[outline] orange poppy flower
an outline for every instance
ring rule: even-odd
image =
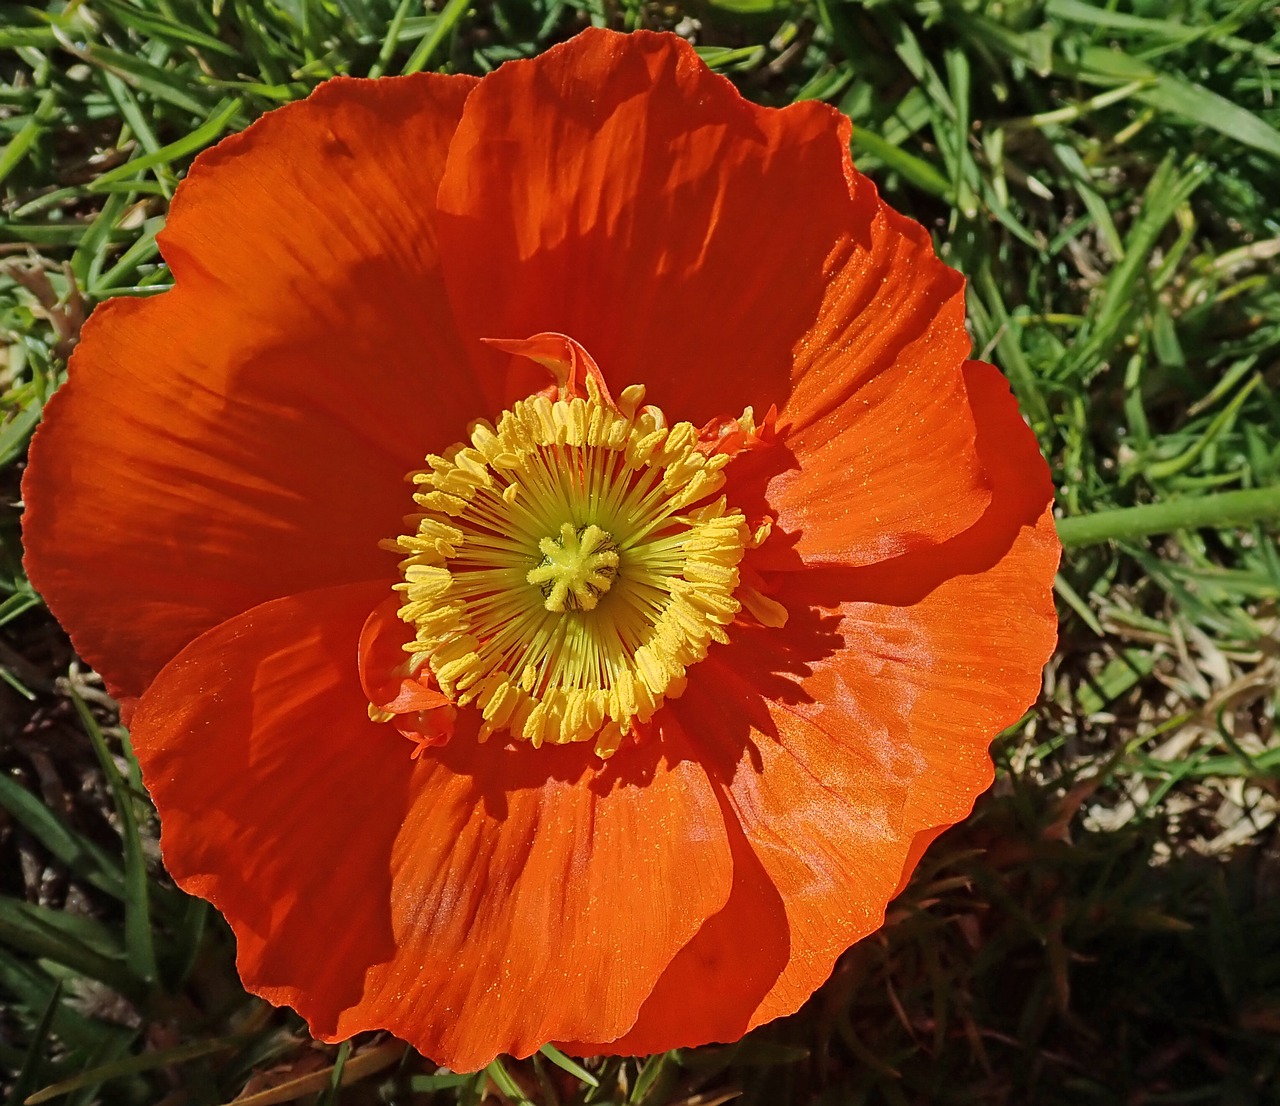
[[[891,211],[850,164],[848,120],[817,102],[772,111],[747,103],[675,36],[594,32],[490,75],[331,81],[197,158],[160,241],[176,287],[154,298],[114,300],[94,314],[33,446],[24,484],[29,575],[131,716],[134,744],[161,818],[164,862],[182,887],[213,902],[232,923],[244,985],[272,1002],[294,1006],[325,1041],[381,1026],[458,1070],[556,1041],[581,1054],[643,1052],[729,1039],[801,1005],[851,943],[873,931],[929,839],[965,815],[993,775],[987,744],[1033,700],[1056,633],[1050,586],[1058,558],[1048,472],[1000,374],[967,358],[961,278],[936,259],[923,228]]]

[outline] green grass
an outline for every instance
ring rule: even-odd
[[[611,0],[452,0],[427,13],[418,0],[88,0],[0,6],[0,732],[0,1092],[6,1102],[217,1103],[276,1079],[299,1101],[474,1103],[487,1093],[511,1103],[751,1103],[1269,1103],[1280,1085],[1280,748],[1276,735],[1280,569],[1274,501],[1280,484],[1280,25],[1273,3],[1201,0],[1119,3],[1013,0],[704,0],[685,4]],[[26,445],[88,310],[107,296],[151,293],[169,282],[154,245],[169,199],[195,152],[337,73],[388,74],[434,68],[476,73],[540,51],[588,23],[669,28],[697,19],[703,56],[761,103],[824,98],[855,120],[854,156],[891,202],[935,231],[944,258],[967,274],[974,349],[1005,369],[1053,467],[1069,550],[1059,581],[1062,638],[1041,704],[997,745],[1001,776],[970,822],[939,841],[882,933],[855,948],[805,1010],[734,1045],[581,1066],[553,1051],[462,1078],[374,1036],[337,1049],[309,1045],[297,1021],[244,995],[234,977],[230,937],[215,913],[173,888],[156,861],[156,827],[109,702],[73,657],[19,569],[17,488]]]

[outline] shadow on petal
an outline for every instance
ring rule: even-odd
[[[202,635],[161,671],[133,717],[133,741],[145,778],[162,818],[162,848],[167,868],[185,890],[210,900],[229,918],[237,934],[238,967],[247,987],[272,1002],[296,1006],[320,1036],[332,1034],[342,1011],[362,1001],[365,967],[392,959],[397,949],[390,916],[391,876],[387,861],[404,812],[409,809],[412,778],[405,743],[368,721],[355,669],[354,642],[360,626],[385,584],[328,589],[263,605]]]

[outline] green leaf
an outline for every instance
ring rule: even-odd
[[[1060,519],[1057,525],[1058,535],[1065,547],[1072,548],[1143,537],[1184,529],[1240,527],[1259,521],[1280,520],[1280,486],[1228,492],[1212,495],[1171,499],[1158,503]]]
[[[429,34],[423,38],[402,69],[402,73],[407,75],[421,71],[428,66],[443,43],[457,28],[459,24],[466,15],[473,0],[448,0],[444,7],[435,17]]]
[[[1280,132],[1247,109],[1202,86],[1163,73],[1150,85],[1135,93],[1135,97],[1157,108],[1212,129],[1229,138],[1257,149],[1280,160]]]
[[[517,1106],[535,1106],[517,1082],[510,1076],[500,1059],[494,1059],[485,1070],[494,1085],[500,1093]]]
[[[47,130],[56,115],[56,99],[52,90],[47,90],[41,95],[37,108],[18,132],[0,151],[0,184],[4,181],[22,161],[41,134]]]
[[[906,180],[937,198],[947,198],[951,190],[951,184],[944,175],[928,162],[893,145],[875,133],[863,127],[854,127],[852,141],[853,147],[877,159],[888,168],[901,174]]]
[[[84,938],[90,920],[26,903],[6,896],[0,896],[0,940],[37,958],[48,960],[76,973],[106,984],[123,994],[135,998],[141,995],[136,982],[127,969],[123,959],[110,956],[91,946]],[[102,935],[90,933],[91,940]]]

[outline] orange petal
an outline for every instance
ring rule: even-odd
[[[733,876],[723,819],[706,774],[679,739],[625,747],[602,767],[579,748],[500,748],[460,733],[449,746],[423,755],[424,781],[391,860],[401,903],[396,917],[403,944],[399,961],[369,974],[371,993],[359,1018],[347,1014],[337,1025],[340,1036],[368,1026],[371,1018],[454,1069],[478,1069],[500,1052],[526,1056],[551,1039],[615,1038],[631,1026],[661,973],[707,918],[725,905]]]
[[[570,334],[592,352],[615,392],[638,381],[671,417],[702,424],[745,408],[781,407],[779,426],[800,467],[770,488],[785,528],[798,531],[804,556],[865,564],[948,538],[973,523],[989,502],[959,370],[970,344],[964,328],[962,279],[936,259],[923,228],[891,211],[848,161],[848,119],[813,101],[774,111],[747,103],[676,37],[589,31],[535,59],[505,65],[477,88],[464,111],[439,194],[442,254],[463,331],[477,336],[552,330]],[[502,381],[506,367],[483,351],[478,355],[481,375]],[[520,274],[497,282],[494,273]]]
[[[366,966],[394,958],[389,857],[414,795],[408,745],[394,731],[369,721],[355,666],[355,640],[368,611],[386,593],[382,586],[365,584],[326,589],[264,604],[203,634],[162,670],[140,703],[132,720],[132,741],[162,823],[162,847],[166,868],[186,891],[209,900],[228,917],[237,936],[238,968],[249,987],[272,1001],[295,1005],[307,1017],[360,1003]]]
[[[390,595],[367,618],[359,636],[358,667],[362,688],[369,703],[376,708],[394,713],[428,710],[448,704],[450,699],[422,679],[408,677],[409,657],[403,647],[413,636],[413,632],[396,614],[402,602],[398,596]]]
[[[828,333],[816,341],[817,354],[779,417],[780,434],[795,463],[770,480],[765,497],[776,515],[776,527],[796,537],[787,555],[792,565],[827,562],[866,566],[945,541],[975,524],[991,502],[990,482],[979,459],[976,427],[961,368],[968,346],[958,280],[937,282],[956,289],[948,301],[928,281],[941,268],[918,225],[909,224],[920,235],[908,237],[898,224],[906,223],[881,204],[876,220],[893,229],[873,233],[873,248],[857,281],[833,286],[844,291],[870,281],[879,292],[858,315],[858,336],[843,347]],[[786,567],[777,544],[763,548],[761,566]],[[840,300],[830,311],[852,310]],[[875,254],[884,243],[886,257]]]
[[[733,890],[723,909],[709,918],[694,938],[678,953],[643,1006],[637,1024],[623,1036],[607,1043],[561,1042],[564,1050],[574,1055],[644,1055],[714,1041],[735,1042],[750,1028],[754,1013],[787,964],[790,942],[785,903],[737,822],[737,816],[731,808],[725,812],[733,855]]]
[[[768,879],[752,878],[748,895],[737,882],[728,904],[673,962],[631,1032],[619,1041],[580,1046],[581,1052],[651,1050],[733,1038],[753,1026],[794,1010],[825,980],[840,952],[881,925],[885,908],[937,829],[962,819],[993,776],[987,745],[1034,700],[1057,633],[1051,587],[1060,551],[1054,529],[1048,471],[1002,377],[989,366],[970,362],[965,374],[977,417],[983,462],[993,481],[993,503],[976,526],[942,546],[862,570],[814,569],[784,576],[778,593],[793,614],[784,630],[735,628],[734,642],[699,665],[682,699],[671,705],[727,799]],[[759,995],[730,1014],[713,990],[717,980],[780,960],[786,965]],[[683,996],[676,1037],[664,1028],[673,1015],[673,996]],[[785,904],[785,924],[770,924],[774,894]],[[740,949],[727,934],[751,932],[751,945]],[[743,704],[735,713],[723,710],[725,701]]]
[[[767,490],[760,493],[791,542],[768,543],[753,563],[778,570],[822,561],[864,566],[945,541],[973,525],[991,502],[990,483],[979,459],[974,420],[962,370],[970,344],[964,325],[963,278],[936,258],[927,231],[881,201],[872,182],[850,169],[854,185],[848,247],[832,260],[829,281],[817,319],[797,350],[791,391],[779,416],[779,435],[790,457],[761,457],[730,475],[740,498],[751,498],[750,482],[767,480]]]
[[[478,1069],[502,1051],[524,1056],[554,1038],[613,1038],[625,1031],[671,958],[727,899],[733,874],[723,818],[705,774],[678,739],[622,749],[604,767],[581,748],[507,749],[465,733],[411,761],[409,747],[391,728],[368,722],[353,646],[379,590],[356,585],[271,601],[204,634],[158,675],[134,717],[134,744],[162,820],[165,865],[183,887],[214,902],[236,931],[244,985],[272,1003],[292,1005],[325,1041],[383,1027],[454,1070]]]
[[[544,332],[525,339],[504,339],[486,338],[481,341],[490,347],[510,355],[515,359],[508,376],[506,387],[509,394],[520,396],[548,390],[544,379],[527,362],[538,364],[552,376],[551,398],[568,399],[587,395],[587,380],[592,381],[606,406],[617,410],[602,373],[589,352],[579,343],[566,335],[554,332]]]
[[[807,101],[776,112],[745,102],[724,78],[711,73],[687,43],[671,35],[590,30],[532,60],[507,63],[481,83],[464,111],[439,193],[441,246],[447,278],[464,332],[477,337],[559,331],[590,349],[616,395],[633,382],[647,385],[647,399],[675,418],[699,425],[752,403],[760,413],[787,394],[793,350],[815,320],[826,285],[825,259],[840,246],[852,207],[846,178],[848,121],[825,105]],[[480,351],[480,365],[499,380],[505,363],[491,352]]]
[[[410,496],[401,478],[425,453],[458,439],[479,402],[460,371],[441,388],[438,372],[462,363],[449,317],[434,245],[434,190],[471,78],[423,76],[375,82],[337,79],[200,156],[177,195],[160,245],[178,280],[175,289],[151,299],[115,300],[96,311],[71,362],[68,384],[53,399],[34,441],[24,485],[27,570],[83,655],[120,695],[138,695],[163,664],[202,630],[272,597],[395,571],[375,542],[398,532]]]
[[[1051,586],[1061,553],[1052,517],[1052,486],[1046,466],[1002,376],[990,366],[971,361],[965,375],[979,425],[979,449],[993,485],[993,503],[976,526],[939,547],[817,584],[816,589],[864,597],[840,603],[842,648],[835,663],[818,665],[803,687],[814,703],[793,708],[807,722],[815,756],[829,757],[834,719],[843,715],[836,737],[859,733],[859,746],[883,766],[885,784],[868,784],[883,802],[903,782],[906,796],[894,819],[895,850],[858,882],[878,925],[885,905],[922,854],[917,836],[962,820],[994,776],[987,746],[1002,729],[1016,721],[1040,692],[1042,667],[1055,646],[1057,621]],[[848,917],[830,926],[831,899],[812,892],[813,870],[794,864],[787,885],[779,880],[792,920],[793,959],[753,1018],[755,1025],[795,1009],[825,978],[841,949],[874,928]],[[822,763],[804,755],[811,768]]]
[[[410,677],[410,657],[403,647],[413,636],[413,631],[397,616],[402,600],[398,595],[390,595],[368,617],[360,633],[357,662],[361,685],[370,707],[390,715],[385,721],[418,746],[413,757],[420,756],[426,747],[446,744],[454,733],[457,711],[450,699],[435,686],[428,666]]]

